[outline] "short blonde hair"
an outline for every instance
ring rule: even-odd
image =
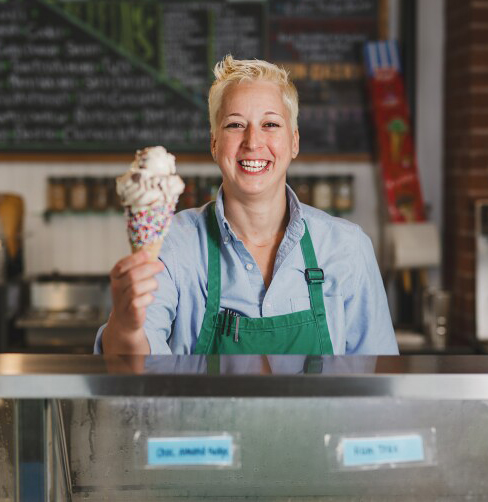
[[[266,61],[256,59],[252,60],[236,60],[229,54],[221,61],[216,64],[214,68],[215,80],[210,88],[208,100],[211,133],[214,133],[217,127],[217,118],[222,102],[225,89],[231,84],[237,84],[243,81],[251,81],[263,80],[277,84],[281,89],[284,104],[289,111],[291,126],[293,133],[298,127],[298,93],[286,70]]]

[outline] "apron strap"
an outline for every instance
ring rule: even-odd
[[[300,242],[305,263],[305,279],[307,280],[311,304],[311,307],[317,320],[321,323],[326,317],[323,295],[322,283],[324,282],[324,275],[323,270],[318,268],[316,257],[311,239],[306,222],[303,220],[305,228],[305,232]]]
[[[215,213],[215,202],[209,205],[207,212],[207,226],[208,230],[207,235],[208,259],[208,273],[207,277],[208,285],[208,295],[206,309],[208,311],[218,314],[220,307],[221,285],[220,252],[220,233]]]
[[[321,342],[323,354],[329,354],[333,355],[334,353],[327,321],[324,300],[322,284],[324,281],[324,271],[318,267],[313,245],[305,220],[303,220],[305,228],[305,232],[300,242],[305,263],[305,277],[308,284],[311,306],[316,321],[318,332]]]
[[[208,354],[207,356],[206,354],[207,370],[207,375],[219,375],[220,373],[220,355],[218,354]]]

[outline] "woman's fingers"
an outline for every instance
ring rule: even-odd
[[[130,294],[135,298],[149,292],[156,291],[158,288],[158,281],[154,277],[150,277],[152,278],[137,281],[133,283],[129,286],[130,290]]]
[[[110,274],[110,278],[116,280],[121,278],[126,272],[135,267],[142,264],[147,263],[149,259],[149,255],[146,251],[141,251],[125,257],[118,261],[112,269]]]
[[[130,319],[130,324],[134,326],[139,327],[143,325],[145,318],[146,312],[146,308],[153,302],[154,298],[151,293],[146,293],[135,298],[130,301],[127,307],[126,312]]]
[[[134,285],[152,278],[164,269],[164,264],[159,261],[157,262],[151,262],[145,263],[135,266],[130,269],[115,282],[116,287],[123,291],[132,288]]]
[[[111,281],[117,281],[129,278],[135,280],[146,278],[159,272],[164,269],[164,264],[159,260],[154,262],[149,260],[149,256],[147,252],[139,252],[122,259],[112,268],[110,275]]]
[[[154,276],[159,273],[164,269],[164,264],[160,261],[152,262],[147,252],[139,252],[122,259],[114,266],[110,274],[115,317],[120,325],[127,325],[140,327],[144,323],[146,307],[152,303],[154,299],[152,294],[158,287],[158,283]]]
[[[133,299],[131,303],[131,307],[136,311],[138,311],[144,309],[153,302],[154,298],[154,297],[151,293],[147,293],[143,295],[141,295]]]
[[[123,292],[121,302],[121,307],[124,309],[128,309],[130,305],[141,297],[146,296],[146,294],[158,290],[158,283],[155,278],[151,278],[145,280],[136,282],[129,285]],[[153,296],[151,293],[150,297],[152,302]],[[138,307],[139,303],[135,306]]]

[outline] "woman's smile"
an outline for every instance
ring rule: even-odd
[[[245,159],[237,161],[238,165],[243,172],[250,175],[260,175],[265,173],[269,171],[269,168],[271,164],[271,161],[265,160],[243,160]]]

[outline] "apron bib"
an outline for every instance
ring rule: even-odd
[[[333,354],[333,350],[326,318],[322,286],[324,275],[322,269],[318,269],[312,242],[305,222],[305,232],[300,242],[305,265],[305,277],[309,290],[311,309],[290,314],[261,318],[240,317],[234,313],[225,316],[220,310],[221,282],[220,253],[220,233],[216,218],[214,204],[210,204],[207,211],[208,265],[208,295],[205,313],[194,354],[308,354],[312,355]]]

